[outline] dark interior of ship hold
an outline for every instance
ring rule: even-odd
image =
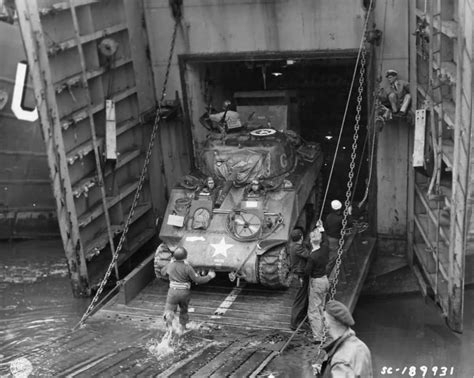
[[[205,106],[203,113],[207,107],[220,108],[223,99],[231,99],[237,109],[240,101],[233,98],[235,93],[246,91],[286,91],[290,92],[291,110],[296,116],[290,119],[290,127],[298,131],[303,139],[319,143],[324,153],[325,159],[322,172],[324,190],[327,184],[338,142],[339,144],[328,191],[333,199],[345,200],[352,150],[357,100],[356,80],[348,105],[348,96],[353,75],[356,56],[349,54],[347,56],[336,58],[327,57],[318,59],[302,55],[296,58],[292,55],[275,57],[264,61],[261,57],[245,56],[246,60],[239,60],[240,57],[226,55],[209,58],[204,62],[200,61],[200,57],[183,57],[183,65],[192,67],[189,71],[198,74],[201,87],[201,95]],[[355,150],[356,156],[355,181],[352,191],[351,201],[358,202],[363,199],[368,177],[370,147],[368,145],[367,92],[364,87],[359,135]],[[286,98],[274,98],[274,104],[283,104]],[[329,209],[329,203],[326,202],[325,214]],[[189,94],[195,100],[196,93]],[[186,88],[184,88],[184,95],[186,99]]]

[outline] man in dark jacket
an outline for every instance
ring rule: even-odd
[[[308,317],[314,338],[314,342],[320,342],[322,337],[323,329],[323,311],[329,287],[329,282],[326,273],[326,269],[328,262],[329,250],[326,244],[322,244],[322,234],[320,228],[316,227],[310,234],[311,252],[305,268],[305,272],[309,277],[309,288]]]
[[[189,319],[188,308],[191,293],[190,290],[192,281],[198,284],[207,283],[216,276],[215,272],[210,270],[206,276],[200,276],[186,260],[187,256],[187,252],[185,248],[181,247],[177,247],[174,252],[170,263],[162,269],[163,276],[168,275],[170,283],[166,301],[164,317],[168,330],[172,331],[172,325],[175,314],[178,308],[180,309],[179,320],[181,328],[177,333],[180,334],[186,329],[186,325]]]
[[[299,288],[294,300],[292,308],[290,328],[294,331],[305,317],[308,307],[308,290],[309,278],[304,271],[310,251],[308,247],[303,242],[304,237],[302,231],[299,229],[294,229],[290,235],[290,241],[288,245],[292,272],[298,279],[299,284]]]
[[[322,361],[313,365],[314,374],[320,377],[340,377],[373,378],[373,373],[371,355],[370,351],[366,344],[356,337],[355,333],[350,327],[355,324],[354,320],[348,308],[341,302],[334,300],[330,300],[326,305],[325,313],[324,314],[327,327],[327,335],[330,340],[324,347],[325,355]]]

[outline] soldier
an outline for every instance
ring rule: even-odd
[[[209,117],[211,120],[221,125],[221,132],[226,132],[239,130],[242,126],[238,112],[231,110],[231,101],[225,100],[223,104],[223,111],[215,114],[210,114]]]
[[[294,229],[290,235],[290,241],[288,246],[289,250],[291,265],[291,271],[299,279],[299,288],[294,300],[292,308],[290,329],[295,330],[302,321],[307,313],[308,305],[308,294],[309,276],[305,274],[305,268],[310,252],[309,248],[303,242],[304,238],[303,233],[300,229]]]
[[[258,179],[253,179],[250,184],[245,190],[248,197],[259,197],[264,194],[264,189]]]
[[[327,277],[326,270],[329,252],[328,246],[322,243],[322,234],[320,227],[316,227],[310,234],[311,252],[305,268],[305,272],[309,277],[308,317],[311,327],[315,343],[321,342],[323,327],[323,312],[327,294],[329,289],[329,281]]]
[[[216,186],[213,177],[209,176],[210,177],[207,177],[204,184],[201,189],[200,194],[209,195],[213,194],[215,190]]]
[[[331,203],[331,208],[332,210],[327,216],[324,223],[324,228],[326,232],[326,238],[328,243],[329,251],[329,259],[327,267],[327,274],[330,275],[335,265],[338,253],[339,246],[339,242],[341,235],[343,215],[342,203],[338,200],[332,200]],[[351,210],[349,207],[349,215],[346,220],[347,220],[347,227],[351,227],[353,222],[350,216]]]
[[[177,247],[169,264],[162,269],[163,276],[168,275],[170,281],[165,308],[164,317],[168,331],[171,332],[173,320],[178,307],[180,308],[179,320],[181,328],[177,330],[176,334],[182,334],[186,328],[186,325],[189,319],[188,308],[191,294],[190,290],[192,281],[198,284],[207,283],[217,275],[211,269],[206,276],[200,276],[186,260],[187,256],[187,252],[185,248],[181,247]]]
[[[326,353],[323,360],[313,365],[313,371],[316,376],[321,377],[348,377],[373,378],[373,373],[371,355],[370,351],[366,344],[356,337],[355,333],[350,327],[355,324],[354,320],[348,308],[341,302],[335,300],[331,300],[327,302],[324,314],[327,331],[327,335],[330,341],[323,346]]]
[[[409,83],[405,81],[398,78],[398,72],[392,69],[386,70],[386,77],[389,83],[389,87],[383,90],[380,99],[383,106],[384,106],[394,114],[406,115],[409,105],[411,100],[410,89]],[[385,119],[390,116],[384,116]]]

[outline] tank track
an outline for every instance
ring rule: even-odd
[[[155,253],[154,262],[154,268],[155,274],[158,279],[166,280],[167,281],[168,280],[167,276],[163,276],[161,272],[161,269],[169,264],[170,260],[172,256],[172,252],[167,248],[164,248],[162,243],[157,249]]]
[[[286,245],[281,245],[271,249],[259,257],[258,264],[258,268],[259,280],[262,285],[275,289],[278,288],[287,288],[290,286],[291,280],[290,266],[289,257],[286,250]]]

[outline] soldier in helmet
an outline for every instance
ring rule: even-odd
[[[247,198],[248,197],[259,197],[263,195],[264,193],[264,189],[258,179],[252,179],[250,183],[245,190]]]
[[[184,247],[177,247],[169,264],[163,268],[162,274],[169,277],[170,283],[165,308],[164,317],[168,330],[172,331],[172,325],[175,314],[178,308],[180,309],[179,320],[181,328],[176,332],[180,334],[186,329],[186,325],[189,319],[188,308],[191,293],[190,290],[192,281],[198,284],[207,283],[216,276],[215,272],[210,270],[206,276],[201,276],[195,272],[193,268],[186,259],[188,254]]]

